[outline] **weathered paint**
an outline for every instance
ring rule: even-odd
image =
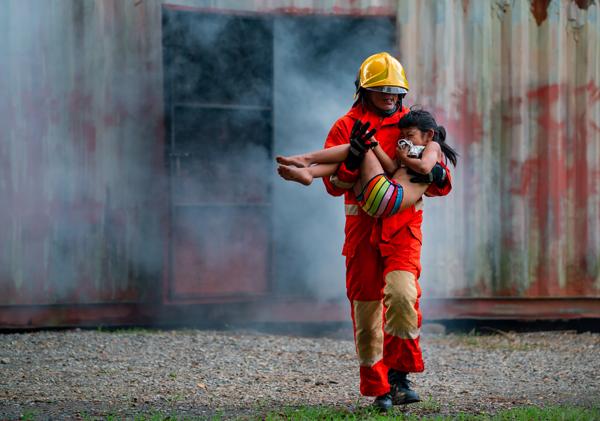
[[[539,1],[482,1],[472,2],[447,0],[435,2],[401,2],[398,11],[400,55],[410,81],[412,100],[434,110],[440,123],[448,128],[448,144],[456,146],[461,156],[455,174],[455,190],[447,199],[428,201],[425,213],[426,224],[423,284],[428,294],[441,297],[600,297],[600,107],[600,26],[597,4],[567,0]]]
[[[162,3],[196,10],[204,8],[255,13],[397,15],[399,52],[412,88],[407,102],[429,106],[449,132],[448,142],[462,155],[454,174],[455,189],[448,198],[427,200],[423,266],[424,308],[430,296],[441,298],[431,314],[482,317],[511,314],[501,297],[520,299],[512,314],[519,316],[530,302],[521,298],[541,298],[538,308],[544,308],[544,317],[552,317],[552,302],[543,297],[566,297],[554,315],[599,315],[596,298],[600,297],[600,29],[597,3],[585,0],[519,1],[493,0],[410,0],[314,1],[122,0],[43,2],[14,0],[2,3],[0,27],[9,29],[0,41],[0,125],[0,222],[5,229],[0,232],[0,300],[2,325],[10,325],[11,305],[67,305],[55,312],[69,312],[68,322],[102,320],[100,308],[84,310],[69,304],[146,302],[170,282],[167,273],[169,241],[168,191],[164,177],[163,105],[160,20]],[[119,322],[133,314],[153,315],[152,311],[134,306],[119,309]],[[43,307],[32,325],[62,324],[61,317],[47,321]],[[277,301],[280,312],[303,313]],[[21,307],[18,326],[31,308]],[[280,313],[266,311],[258,319],[266,319]],[[578,314],[579,297],[588,297]],[[344,311],[323,318],[343,317]],[[499,301],[470,301],[484,297]]]
[[[397,9],[397,0],[242,0],[162,0],[165,5],[182,9],[196,10],[262,13],[301,14],[320,14],[361,15],[394,16]]]
[[[136,302],[153,296],[160,281],[162,253],[165,245],[161,238],[161,222],[165,207],[160,198],[164,193],[162,134],[162,110],[160,38],[160,16],[157,8],[133,7],[133,3],[109,0],[94,2],[63,1],[59,2],[9,1],[1,5],[0,24],[5,33],[0,42],[0,126],[0,197],[3,205],[0,210],[0,242],[4,245],[0,250],[0,305],[114,302]]]

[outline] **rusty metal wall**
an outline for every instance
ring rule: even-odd
[[[183,7],[223,10],[269,13],[302,14],[342,14],[377,15],[395,15],[397,8],[398,0],[160,0],[165,4]],[[137,0],[152,3],[157,0]]]
[[[54,0],[43,2],[32,0],[10,0],[2,3],[0,10],[0,26],[5,30],[0,42],[0,161],[0,242],[0,305],[34,305],[138,302],[156,296],[163,286],[165,256],[168,251],[168,192],[164,169],[163,85],[161,31],[161,0]],[[263,7],[245,2],[182,2],[181,6],[258,10]],[[276,6],[263,6],[271,11]]]
[[[160,8],[132,1],[109,0],[97,1],[33,1],[13,0],[0,4],[0,27],[4,29],[0,44],[0,224],[0,305],[135,302],[152,296],[162,281],[164,199],[163,157],[162,82],[160,44]]]
[[[164,176],[161,6],[168,3],[181,7],[291,14],[316,13],[320,14],[397,15],[399,55],[412,85],[408,102],[430,107],[449,132],[448,142],[462,154],[454,175],[455,190],[448,198],[427,200],[422,282],[427,295],[443,298],[468,297],[600,297],[600,120],[600,28],[597,2],[582,0],[527,1],[523,0],[399,0],[328,1],[140,0],[64,1],[10,0],[2,3],[0,27],[8,29],[0,40],[0,222],[0,290],[0,305],[140,302],[156,296],[166,281],[164,271],[168,250],[168,190]]]
[[[564,0],[541,1],[497,0],[438,0],[432,1],[400,1],[397,13],[400,57],[406,67],[411,87],[411,100],[433,110],[449,133],[448,143],[456,147],[461,156],[455,172],[454,192],[447,198],[428,200],[426,206],[423,284],[431,297],[600,297],[600,100],[600,22],[597,2]]]
[[[0,23],[6,34],[0,39],[0,123],[3,128],[0,132],[0,223],[4,228],[0,233],[0,306],[141,302],[159,295],[168,280],[169,223],[168,218],[169,198],[164,166],[163,85],[161,31],[161,8],[164,3],[184,8],[276,13],[302,13],[394,15],[396,5],[394,0],[344,1],[300,1],[106,0],[90,1],[68,0],[9,0],[2,3]]]

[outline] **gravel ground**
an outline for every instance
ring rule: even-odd
[[[0,418],[17,418],[23,414],[36,414],[42,418],[72,418],[113,414],[120,417],[155,411],[171,414],[204,416],[220,413],[226,418],[261,413],[282,407],[323,405],[350,408],[368,405],[372,400],[358,394],[358,372],[350,331],[339,332],[333,337],[294,337],[247,331],[223,332],[193,330],[155,331],[136,330],[111,332],[74,330],[0,335]],[[527,405],[546,406],[560,404],[600,406],[600,335],[574,332],[502,333],[488,336],[425,333],[422,340],[427,371],[412,377],[424,402],[404,407],[406,413],[419,415],[494,412],[508,408]]]

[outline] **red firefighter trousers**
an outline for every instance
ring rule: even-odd
[[[420,330],[422,318],[419,306],[421,291],[418,281],[420,270],[421,235],[420,221],[416,224],[407,224],[394,234],[390,241],[371,241],[365,240],[358,243],[351,254],[346,256],[346,280],[347,294],[351,307],[356,349],[360,365],[360,393],[366,396],[378,396],[389,392],[390,388],[387,375],[389,367],[404,372],[422,372],[424,368],[419,341]]]

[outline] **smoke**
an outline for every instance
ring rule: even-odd
[[[5,246],[0,252],[0,283],[6,294],[0,304],[43,304],[147,302],[161,294],[164,271],[170,270],[171,292],[178,298],[193,298],[207,291],[216,294],[270,292],[329,300],[344,298],[343,199],[330,197],[319,180],[309,188],[277,178],[273,155],[290,154],[321,148],[331,125],[351,107],[356,69],[367,55],[393,47],[394,27],[391,19],[377,18],[270,16],[260,25],[249,26],[235,16],[216,19],[211,15],[197,23],[173,15],[166,38],[160,40],[160,3],[98,2],[41,2],[14,0],[3,4],[0,26],[10,29],[0,41],[0,122],[4,129],[0,133],[0,196],[3,200],[0,221],[6,228],[0,235]],[[169,127],[167,152],[163,143],[163,104],[168,103],[174,112],[167,110]],[[160,71],[166,44],[175,55],[163,61],[171,65],[166,84]],[[166,248],[172,253],[172,267],[164,267]],[[168,211],[172,211],[173,235],[169,242]],[[251,48],[262,37],[267,40],[261,49]],[[212,112],[198,103],[214,104]],[[160,94],[164,82],[166,99]]]
[[[0,39],[0,51],[3,57],[0,74],[0,94],[2,105],[1,179],[0,192],[4,206],[1,212],[3,248],[0,257],[5,304],[49,304],[136,301],[154,293],[145,287],[148,278],[157,279],[162,265],[163,244],[161,238],[159,193],[165,186],[159,158],[161,152],[156,142],[146,143],[161,133],[161,99],[151,90],[161,83],[158,75],[144,71],[148,61],[156,59],[140,46],[132,52],[126,50],[127,43],[136,43],[135,34],[114,33],[107,15],[125,5],[108,2],[43,2],[15,0],[3,3],[2,24],[8,34]]]
[[[272,292],[280,296],[312,297],[323,300],[342,299],[345,294],[344,260],[341,254],[344,227],[343,198],[329,197],[319,179],[309,188],[282,180],[276,174],[273,156],[292,154],[322,148],[330,126],[351,107],[356,72],[363,59],[376,51],[389,50],[393,43],[394,29],[392,20],[379,18],[366,20],[336,17],[287,17],[241,18],[237,16],[180,13],[168,11],[164,36],[167,47],[167,79],[177,82],[173,86],[167,85],[172,102],[182,108],[174,113],[172,151],[185,151],[179,176],[190,178],[190,186],[180,197],[225,205],[214,209],[220,213],[218,217],[196,212],[196,220],[203,222],[194,227],[191,208],[185,224],[174,230],[174,238],[184,235],[182,246],[174,245],[174,263],[176,292],[230,293],[235,287],[240,293],[255,292],[267,287],[260,280],[267,278],[272,264]],[[235,281],[234,285],[219,284],[218,275]],[[193,265],[187,274],[179,273],[181,264]],[[271,259],[266,255],[269,251],[268,239],[272,239]],[[197,109],[183,103],[202,103]],[[195,277],[195,287],[189,280]],[[182,253],[189,257],[179,259]]]
[[[392,22],[384,19],[363,20],[348,18],[323,17],[299,18],[285,17],[275,21],[275,154],[290,155],[322,148],[329,130],[336,120],[348,111],[352,103],[356,74],[362,60],[373,53],[391,49],[394,34]],[[309,188],[277,178],[274,182],[276,266],[276,277],[279,287],[289,292],[308,294],[323,300],[340,299],[345,296],[345,266],[341,250],[344,238],[344,226],[343,197],[332,197],[327,194],[321,180],[315,180]]]

